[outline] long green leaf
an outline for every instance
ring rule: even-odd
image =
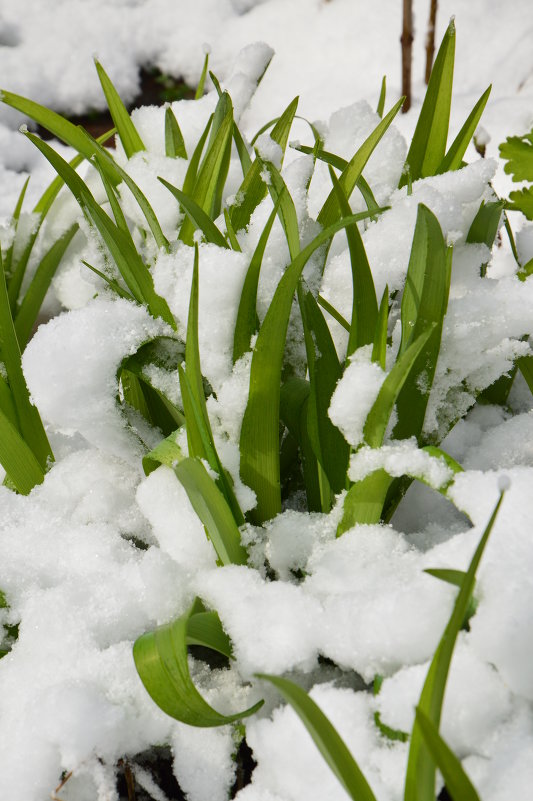
[[[95,59],[95,64],[98,75],[106,100],[112,118],[125,151],[127,157],[130,158],[137,152],[145,150],[145,146],[134,125],[129,114],[126,109],[111,80],[99,62]]]
[[[11,219],[12,224],[14,228],[14,236],[11,244],[4,254],[3,260],[4,266],[4,270],[8,283],[11,276],[12,268],[12,260],[18,229],[18,224],[26,192],[31,175],[28,175],[21,189]]]
[[[26,444],[31,450],[42,471],[46,470],[48,462],[53,460],[53,454],[37,409],[31,402],[21,363],[21,353],[12,318],[2,261],[0,253],[0,338],[2,359],[7,373],[7,377],[17,415],[20,433]]]
[[[447,307],[451,272],[451,251],[447,252],[443,235],[438,220],[428,208],[419,204],[417,218],[401,308],[402,335],[399,354],[403,354],[412,342],[430,325],[434,325],[433,333],[397,400],[398,421],[394,430],[394,437],[401,439],[413,436],[420,437],[440,349],[443,322]]]
[[[349,198],[369,158],[390,125],[403,104],[404,98],[402,97],[383,119],[356,152],[341,174],[339,182],[346,197]],[[342,215],[338,202],[335,188],[333,188],[327,198],[318,216],[318,222],[324,227],[331,225]]]
[[[193,191],[195,183],[197,179],[198,171],[202,155],[213,120],[214,115],[211,114],[203,131],[191,156],[183,184],[182,190],[186,195],[191,195]]]
[[[78,229],[78,224],[74,223],[52,246],[42,258],[28,287],[14,321],[15,329],[20,348],[24,350],[53,277],[62,258]]]
[[[476,572],[504,496],[503,490],[477,547],[459,591],[451,616],[431,662],[420,698],[418,707],[438,732],[445,690],[452,657],[458,634],[462,626],[474,586]],[[405,786],[405,801],[424,801],[435,797],[435,785],[436,765],[423,733],[418,716],[412,730]]]
[[[240,533],[234,518],[233,513],[215,482],[210,476],[200,460],[188,457],[180,462],[174,468],[176,474],[186,491],[192,506],[203,524],[216,552],[218,558],[223,565],[234,564],[247,564],[247,553],[241,542]]]
[[[298,220],[294,202],[286,185],[280,173],[272,163],[268,162],[263,163],[264,169],[268,172],[270,179],[268,189],[274,203],[278,210],[278,215],[286,237],[291,260],[294,260],[300,251],[300,244]]]
[[[335,233],[355,221],[367,218],[370,213],[364,212],[338,221],[323,231],[307,246],[300,253],[286,270],[277,288],[260,330],[252,359],[249,397],[243,420],[240,441],[241,463],[241,477],[256,493],[258,504],[253,514],[255,522],[262,522],[276,515],[281,510],[278,436],[280,380],[287,328],[294,294],[299,279],[307,261],[317,248],[329,241]]]
[[[192,198],[186,195],[180,190],[158,175],[158,180],[176,197],[195,229],[201,230],[205,237],[206,241],[227,249],[229,246],[223,235],[209,216]]]
[[[240,297],[234,333],[233,354],[233,364],[249,350],[251,338],[259,326],[256,308],[257,300],[257,293],[260,271],[265,250],[270,233],[277,214],[279,198],[262,232],[248,268]]]
[[[454,65],[455,43],[455,26],[452,18],[444,37],[435,61],[420,114],[406,159],[411,181],[436,174],[445,156],[450,113]],[[403,186],[409,181],[404,173],[398,185]]]
[[[224,94],[224,104],[225,114],[214,136],[211,140],[204,159],[201,165],[192,191],[187,192],[184,185],[183,192],[189,194],[194,202],[212,219],[219,214],[218,207],[227,172],[233,125],[233,108],[229,96]],[[193,241],[194,226],[187,217],[180,229],[179,239],[187,244],[192,245]],[[212,133],[215,129],[215,123],[213,119]]]
[[[145,305],[154,317],[160,317],[176,331],[176,324],[165,300],[155,293],[151,274],[134,247],[131,238],[114,223],[95,201],[86,184],[64,159],[45,142],[28,132],[26,136],[34,143],[61,176],[72,192],[89,221],[97,228],[128,287],[137,301]]]
[[[189,725],[200,727],[214,727],[228,724],[250,715],[259,709],[263,702],[259,702],[247,710],[231,715],[223,715],[211,707],[198,692],[190,676],[187,649],[191,628],[194,635],[194,624],[190,623],[190,611],[175,621],[143,635],[135,641],[133,648],[133,655],[137,671],[146,689],[154,701],[166,714]]]
[[[459,169],[461,166],[464,155],[469,144],[477,128],[490,94],[492,86],[489,86],[478,101],[453,142],[436,173],[439,174]]]
[[[345,790],[353,801],[376,801],[376,798],[358,765],[337,731],[318,706],[302,688],[287,679],[265,674],[257,674],[258,678],[269,681],[281,694],[299,716],[315,743],[322,756]]]
[[[416,722],[422,733],[424,741],[444,779],[447,792],[453,801],[480,801],[479,796],[462,766],[460,761],[442,738],[437,729],[423,711],[417,706],[416,713]]]
[[[241,200],[239,204],[234,206],[230,209],[231,221],[235,231],[246,228],[254,211],[266,194],[266,187],[261,177],[262,167],[260,160],[256,159],[248,170],[236,196]],[[287,145],[288,138],[298,103],[298,98],[295,98],[277,121],[270,135],[272,140],[280,146],[283,154]]]
[[[304,329],[310,384],[310,395],[308,413],[308,430],[315,449],[315,454],[326,475],[329,484],[334,493],[340,493],[346,486],[349,452],[349,446],[338,428],[331,422],[328,413],[332,395],[338,382],[342,375],[342,370],[328,326],[311,292],[299,288],[299,297]]]
[[[385,371],[386,367],[386,355],[389,309],[389,293],[387,284],[384,290],[378,312],[375,331],[371,358],[373,362],[380,364],[381,368]]]
[[[213,611],[207,611],[194,614],[189,618],[187,629],[187,645],[197,645],[214,650],[228,658],[232,658],[232,647],[230,639],[224,631],[217,613]]]
[[[373,343],[378,314],[378,308],[374,283],[363,242],[357,224],[347,227],[345,231],[349,248],[352,277],[353,296],[352,305],[352,314],[347,352],[347,357],[351,356],[358,347]],[[330,176],[336,192],[337,200],[343,216],[347,216],[352,212],[347,198],[331,167]]]

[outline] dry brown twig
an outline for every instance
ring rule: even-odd
[[[406,98],[401,111],[405,114],[409,109],[411,105],[411,74],[412,56],[413,28],[413,21],[412,0],[403,0],[403,17],[402,34],[400,39],[402,52],[402,94]]]
[[[438,0],[430,0],[430,9],[426,41],[426,56],[425,79],[426,86],[428,85],[432,69],[435,50],[435,33],[437,12]]]

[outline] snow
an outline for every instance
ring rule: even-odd
[[[115,298],[81,260],[108,274],[111,267],[98,235],[87,225],[70,193],[63,190],[41,229],[28,273],[73,221],[80,225],[46,300],[43,316],[53,318],[39,327],[22,356],[30,394],[45,423],[57,460],[27,498],[0,486],[0,587],[8,606],[0,610],[2,627],[18,625],[18,637],[0,661],[0,773],[5,796],[15,801],[43,801],[73,771],[57,795],[67,801],[116,801],[116,763],[163,742],[171,747],[175,775],[190,801],[225,801],[235,781],[235,753],[244,728],[194,729],[163,714],[147,695],[134,667],[131,645],[139,635],[186,612],[196,596],[217,612],[234,648],[230,667],[213,670],[191,657],[191,676],[208,703],[226,714],[266,699],[261,711],[243,723],[257,767],[237,801],[291,801],[347,798],[294,712],[257,673],[286,675],[306,687],[346,741],[380,801],[401,800],[408,744],[388,740],[375,723],[376,710],[386,726],[409,732],[427,668],[452,610],[458,589],[423,572],[429,568],[466,569],[501,492],[506,492],[474,585],[477,610],[457,642],[443,708],[442,731],[486,801],[517,799],[533,781],[532,570],[533,403],[526,382],[517,378],[506,405],[476,404],[476,396],[531,351],[533,279],[521,281],[503,227],[493,249],[466,240],[478,207],[513,188],[498,159],[498,144],[507,136],[528,131],[533,122],[533,14],[527,0],[501,6],[497,1],[439,2],[437,42],[455,10],[458,34],[450,142],[491,80],[494,88],[475,139],[487,147],[484,159],[470,146],[462,169],[396,189],[422,99],[423,42],[428,3],[415,0],[414,110],[396,117],[363,172],[384,212],[359,225],[379,300],[387,284],[393,300],[386,371],[371,361],[371,346],[356,350],[335,389],[328,413],[352,447],[349,476],[355,482],[376,470],[417,477],[389,524],[357,525],[336,538],[345,494],[339,494],[330,513],[304,513],[296,496],[267,524],[240,528],[250,564],[217,566],[215,550],[173,470],[163,465],[144,477],[141,458],[163,435],[121,404],[118,373],[124,360],[159,335],[185,341],[195,249],[175,239],[181,208],[157,177],[181,187],[190,161],[164,155],[164,107],[138,108],[131,116],[147,149],[127,159],[119,144],[116,160],[145,193],[171,243],[169,253],[156,247],[138,205],[123,182],[117,189],[135,242],[151,266],[155,290],[166,299],[178,327],[177,333],[135,303]],[[165,0],[73,0],[44,5],[38,0],[20,0],[16,9],[4,3],[0,20],[0,70],[4,87],[71,115],[104,106],[92,58],[96,53],[126,102],[138,91],[138,67],[151,65],[196,84],[208,49],[211,68],[231,97],[247,145],[259,128],[300,97],[286,156],[266,131],[254,144],[262,159],[277,166],[294,200],[302,248],[320,231],[316,217],[332,187],[327,165],[297,151],[296,140],[312,146],[311,120],[328,150],[348,160],[380,121],[375,109],[382,75],[388,73],[387,109],[400,96],[400,12],[393,0],[371,5],[342,0],[206,0],[173,4]],[[449,302],[424,431],[465,468],[459,475],[412,440],[397,442],[388,428],[382,448],[364,445],[364,422],[393,364],[401,337],[399,311],[419,203],[434,212],[453,255]],[[216,446],[244,513],[253,509],[257,497],[239,476],[239,437],[249,392],[252,349],[233,365],[233,334],[243,280],[273,204],[267,193],[238,237],[241,253],[199,240],[199,343],[202,371],[212,391],[206,403]],[[0,108],[0,244],[5,254],[15,235],[9,218],[26,177],[32,174],[15,241],[19,250],[38,222],[32,210],[54,173],[18,129],[23,117],[2,104]],[[305,283],[351,319],[352,279],[346,236],[340,232],[331,245],[323,276],[318,252],[305,268]],[[276,218],[265,252],[258,287],[257,314],[262,321],[290,258],[283,227]],[[209,80],[204,98],[172,102],[190,157],[219,99]],[[289,327],[288,366],[303,377],[303,338],[295,308]],[[144,374],[175,403],[181,403],[176,372],[151,365]],[[521,265],[533,258],[533,225],[510,214]],[[233,150],[222,207],[238,204],[243,171]],[[166,796],[148,772],[134,764],[135,779],[155,801]],[[86,165],[80,172],[104,208],[110,208],[94,169]],[[348,334],[328,319],[341,359]],[[358,191],[349,199],[354,213],[366,207]],[[368,691],[376,676],[385,677],[378,696]],[[186,431],[177,436],[186,454]],[[74,152],[57,144],[66,159]]]

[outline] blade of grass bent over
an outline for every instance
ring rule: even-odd
[[[370,213],[364,212],[338,221],[319,234],[309,245],[304,248],[286,270],[277,288],[260,330],[255,347],[251,365],[249,397],[242,423],[240,442],[241,462],[241,477],[256,493],[258,501],[253,515],[255,522],[262,522],[276,515],[281,509],[279,461],[279,404],[280,382],[286,335],[293,298],[300,276],[308,260],[315,250],[328,241],[338,231],[355,221],[367,218]]]
[[[503,499],[504,493],[503,490],[476,549],[465,577],[457,596],[451,616],[431,662],[420,698],[418,706],[438,732],[448,674],[457,637],[463,623],[474,585],[477,569]],[[424,801],[435,796],[435,783],[436,767],[434,759],[426,743],[420,724],[420,718],[417,718],[412,731],[405,785],[405,801]]]
[[[143,635],[136,640],[133,647],[133,655],[137,671],[148,693],[159,707],[168,715],[189,725],[200,727],[212,727],[225,725],[252,714],[263,705],[261,701],[248,709],[232,715],[223,715],[211,707],[199,693],[190,676],[187,649],[192,609],[175,621]]]
[[[296,684],[286,679],[266,674],[257,674],[258,678],[268,681],[278,690],[298,715],[310,734],[323,758],[353,801],[376,801],[374,794],[355,760],[337,731],[318,706],[303,689]]]
[[[261,162],[268,173],[270,178],[270,183],[268,189],[274,203],[278,210],[278,215],[286,237],[290,255],[291,261],[294,260],[300,251],[300,244],[298,220],[294,202],[286,185],[280,173],[271,162]]]

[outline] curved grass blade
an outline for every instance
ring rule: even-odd
[[[176,197],[195,229],[201,230],[205,237],[206,241],[227,249],[229,246],[223,235],[209,216],[192,198],[186,195],[180,190],[158,175],[158,180]]]
[[[259,159],[268,173],[270,178],[268,189],[273,202],[278,210],[278,215],[287,240],[291,261],[294,260],[300,251],[300,245],[298,219],[294,202],[287,187],[285,182],[280,173],[271,162],[263,162]]]
[[[450,171],[456,170],[460,168],[467,148],[477,128],[490,94],[492,86],[489,86],[475,105],[471,112],[445,156],[435,174],[441,174]]]
[[[342,739],[334,727],[318,706],[302,688],[287,679],[265,674],[257,674],[258,678],[268,681],[276,688],[299,716],[326,762],[353,801],[376,801],[374,794],[359,767]]]
[[[183,459],[185,455],[176,441],[176,436],[179,429],[169,435],[143,457],[142,462],[143,469],[146,476],[147,476],[163,464],[173,469],[177,463]]]
[[[237,252],[242,252],[242,249],[239,243],[234,230],[231,223],[231,219],[227,207],[224,210],[224,217],[226,228],[226,234],[230,244],[231,249]]]
[[[363,242],[357,224],[348,226],[345,230],[349,248],[353,289],[352,316],[347,351],[347,357],[351,356],[358,347],[373,343],[378,316],[378,308],[374,283]],[[338,204],[343,216],[347,216],[352,212],[347,198],[332,168],[330,166],[330,177],[335,190]]]
[[[165,113],[165,152],[167,157],[176,158],[188,158],[183,136],[177,120],[170,106],[167,106]]]
[[[189,725],[200,727],[214,727],[228,724],[250,715],[259,709],[263,702],[259,702],[247,710],[231,715],[223,715],[211,707],[200,694],[191,679],[188,662],[187,646],[191,610],[175,621],[143,635],[134,642],[133,653],[136,668],[147,691],[158,706],[168,715]]]
[[[191,615],[188,622],[186,640],[188,645],[196,645],[209,648],[225,656],[229,659],[233,657],[232,645],[230,639],[223,629],[219,616],[215,611],[204,611]]]
[[[393,480],[385,470],[380,469],[371,473],[361,480],[353,484],[346,495],[343,506],[343,514],[335,536],[339,537],[357,524],[375,524],[381,520],[386,497]]]
[[[270,215],[261,235],[249,265],[241,293],[234,332],[233,355],[233,364],[249,350],[251,338],[258,329],[259,325],[256,309],[259,275],[266,246],[278,209],[279,199]]]
[[[476,572],[505,494],[503,490],[477,547],[459,591],[451,616],[431,662],[420,698],[418,707],[438,732],[448,674],[457,637],[463,623],[474,587]],[[405,785],[405,801],[424,801],[435,796],[435,781],[436,767],[435,760],[429,748],[420,724],[420,717],[416,717],[412,731]]]
[[[87,186],[79,176],[61,156],[42,140],[27,131],[26,136],[34,143],[61,176],[72,192],[90,223],[97,228],[130,291],[137,301],[145,306],[154,317],[160,317],[176,331],[176,323],[165,300],[155,293],[152,276],[136,250],[131,238],[114,223],[95,201]]]
[[[237,194],[242,200],[239,205],[234,205],[230,211],[231,221],[235,231],[246,228],[254,211],[266,194],[266,188],[261,176],[262,164],[257,158],[247,172]],[[289,134],[298,104],[297,96],[288,106],[276,123],[271,133],[271,139],[280,146],[284,155]]]
[[[344,317],[324,298],[320,295],[317,295],[317,302],[319,306],[320,306],[334,318],[341,326],[343,328],[348,332],[350,331],[350,325]]]
[[[18,421],[18,427],[21,436],[32,453],[41,470],[45,471],[49,462],[54,458],[38,411],[31,401],[21,365],[21,353],[14,326],[10,308],[1,255],[0,253],[0,332],[1,352]],[[7,431],[6,435],[11,441],[14,437]]]
[[[455,25],[452,19],[444,36],[435,61],[420,114],[406,159],[409,169],[410,180],[414,181],[420,178],[436,174],[445,156],[450,114],[454,64],[455,42]],[[400,187],[407,185],[408,179],[404,172],[399,184]]]
[[[357,151],[343,171],[339,179],[340,184],[346,197],[349,198],[369,158],[390,125],[403,104],[404,98],[402,97],[382,120]],[[318,222],[325,228],[336,221],[341,215],[335,190],[333,187],[317,218]]]
[[[130,158],[137,152],[145,150],[145,146],[134,125],[129,114],[109,77],[99,62],[95,59],[95,65],[111,116],[125,151],[127,157]]]
[[[339,493],[346,487],[347,473],[350,449],[348,444],[339,430],[330,420],[328,413],[332,395],[343,373],[332,338],[325,320],[311,292],[303,289],[300,282],[298,293],[303,323],[310,383],[310,393],[308,411],[308,432],[318,460],[334,493]],[[329,492],[322,511],[329,511],[331,498]]]
[[[498,201],[486,203],[483,200],[468,232],[466,240],[467,243],[485,243],[491,250],[497,235],[501,218],[505,205],[504,201]],[[481,277],[486,276],[487,263],[481,265],[480,270]]]
[[[459,760],[440,735],[437,729],[423,711],[417,706],[416,713],[416,722],[422,733],[424,741],[444,779],[446,790],[452,801],[480,801],[479,797],[467,774],[464,770]]]
[[[192,506],[205,527],[208,536],[222,565],[235,564],[243,565],[247,563],[247,553],[241,542],[240,533],[231,510],[223,495],[199,459],[188,457],[177,464],[174,468],[175,473],[186,491]]]
[[[29,339],[40,309],[51,283],[53,277],[62,258],[79,227],[75,222],[52,246],[42,258],[28,287],[14,321],[15,330],[20,347],[23,351]]]
[[[279,400],[281,373],[286,334],[294,293],[305,265],[315,250],[330,240],[336,232],[356,221],[367,218],[370,213],[364,212],[338,221],[319,234],[309,245],[304,248],[286,270],[277,288],[258,335],[251,366],[249,396],[242,424],[240,441],[241,463],[241,477],[256,493],[258,503],[253,515],[255,521],[262,522],[276,515],[281,508],[279,460]]]
[[[39,220],[22,253],[18,258],[11,277],[8,288],[10,303],[14,312],[18,300],[26,269],[32,250],[43,222],[64,183],[63,179],[58,175],[47,188],[33,209],[33,213],[39,215]],[[69,166],[74,170],[83,162],[85,156],[77,155],[69,162]],[[105,142],[116,129],[112,129],[95,140],[99,144]],[[117,178],[114,183],[119,183]]]

